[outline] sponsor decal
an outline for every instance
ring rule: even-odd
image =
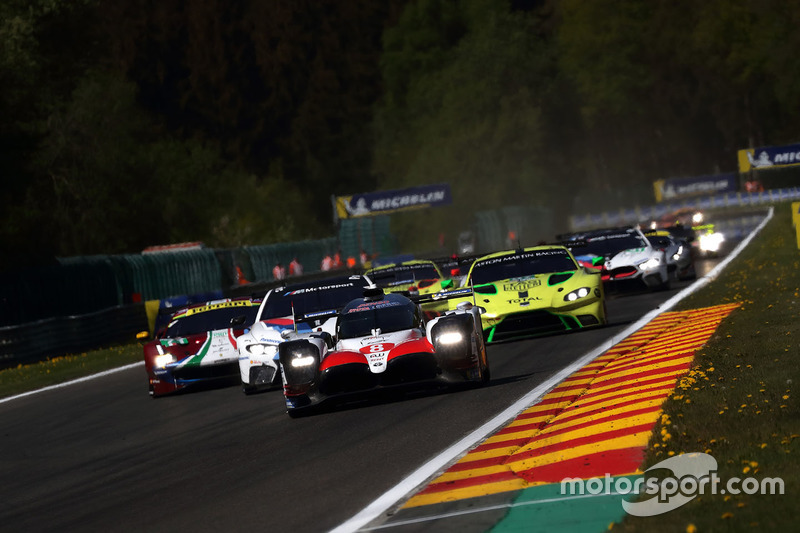
[[[743,173],[752,170],[761,170],[786,167],[800,165],[800,144],[794,144],[775,147],[765,147],[750,149],[739,150],[738,154],[739,170]]]
[[[433,185],[413,187],[405,189],[373,192],[349,196],[336,197],[336,215],[343,219],[379,215],[399,211],[447,205],[452,203],[449,183]]]
[[[517,292],[526,291],[529,289],[537,287],[541,285],[541,281],[537,279],[532,279],[527,281],[515,283],[503,284],[503,291],[513,292]]]
[[[366,356],[369,365],[372,372],[377,373],[381,373],[386,369],[389,351],[395,346],[393,343],[378,343],[366,346],[360,349],[360,352]]]
[[[708,175],[703,176],[686,178],[673,178],[665,180],[658,180],[654,182],[655,196],[657,202],[701,195],[706,194],[710,195],[727,192],[735,192],[738,187],[738,179],[736,174],[730,173],[726,174]]]
[[[389,267],[382,267],[375,270],[375,273],[382,273],[401,272],[419,270],[427,270],[432,268],[432,263],[419,263],[421,264],[407,265],[401,265]]]
[[[512,262],[521,259],[534,259],[543,257],[562,256],[568,255],[567,249],[547,249],[545,250],[537,250],[508,254],[498,257],[491,258],[479,261],[475,263],[473,269],[486,265],[491,265],[506,262]]]
[[[528,305],[532,302],[536,301],[540,301],[543,299],[537,296],[531,297],[524,297],[513,299],[507,300],[508,304],[513,304]]]
[[[304,318],[312,318],[330,315],[335,314],[338,312],[334,309],[330,309],[332,310],[329,310],[314,312],[303,315]]]
[[[354,313],[377,309],[385,308],[405,305],[401,302],[382,300],[379,301],[371,302],[362,302],[354,308],[348,310],[347,313]]]
[[[314,287],[303,288],[287,292],[283,296],[285,297],[307,293],[314,292],[330,290],[345,288],[351,288],[357,286],[353,283],[343,283],[339,284],[336,284]]]
[[[259,304],[250,300],[240,300],[236,301],[232,301],[216,302],[201,306],[187,309],[181,316],[187,316],[219,309],[239,307],[250,307]]]

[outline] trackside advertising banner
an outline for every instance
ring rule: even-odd
[[[733,173],[728,173],[685,178],[672,178],[665,180],[658,180],[654,182],[655,196],[657,202],[667,201],[701,195],[709,195],[737,191],[738,187],[738,176]]]
[[[738,157],[739,169],[742,173],[754,170],[759,170],[790,167],[800,165],[800,144],[793,144],[777,147],[766,147],[738,150]]]
[[[433,185],[421,186],[398,190],[381,191],[348,196],[335,197],[336,215],[341,219],[381,215],[399,211],[447,205],[452,203],[449,183]]]

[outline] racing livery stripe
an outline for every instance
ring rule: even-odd
[[[510,423],[483,441],[407,501],[403,507],[414,507],[516,490],[559,481],[566,477],[588,478],[608,474],[613,476],[639,473],[645,449],[662,410],[662,405],[691,366],[696,352],[708,341],[724,318],[741,304],[736,303],[688,311],[663,313],[639,330],[565,379],[535,405],[525,410]]]
[[[368,363],[367,358],[361,353],[350,351],[340,351],[329,354],[320,364],[320,372],[321,372],[332,367],[348,364],[362,364],[366,366]]]
[[[206,332],[206,339],[201,347],[196,354],[188,357],[178,365],[181,366],[200,365],[203,359],[208,352],[210,348],[212,340],[212,332]]]

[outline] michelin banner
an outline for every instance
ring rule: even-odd
[[[348,196],[335,197],[336,215],[341,219],[380,215],[407,210],[447,205],[452,203],[451,194],[449,184],[438,184],[398,190],[381,191]]]
[[[738,151],[739,172],[744,173],[753,170],[761,170],[787,167],[800,165],[800,144],[794,144],[777,147],[764,147],[752,149],[744,149]]]
[[[672,178],[665,180],[658,180],[654,182],[655,196],[657,202],[668,201],[702,195],[710,195],[729,192],[735,192],[738,188],[738,178],[736,174],[731,173],[727,174],[719,174],[702,176],[687,178]]]

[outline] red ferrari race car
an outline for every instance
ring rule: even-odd
[[[307,414],[324,402],[373,391],[419,384],[443,384],[472,383],[479,385],[490,381],[490,370],[480,326],[482,309],[465,301],[455,310],[426,322],[419,303],[400,293],[385,293],[380,289],[365,290],[365,297],[351,301],[338,315],[335,337],[312,334],[280,344],[279,351],[286,406],[290,417]],[[444,294],[424,296],[418,299],[464,296],[471,293],[471,289],[460,289]]]
[[[173,314],[168,325],[157,333],[154,340],[144,345],[144,358],[151,397],[157,397],[205,384],[210,384],[230,381],[234,383],[239,381],[239,364],[236,338],[252,325],[261,301],[249,298],[236,298],[211,301],[186,307]]]

